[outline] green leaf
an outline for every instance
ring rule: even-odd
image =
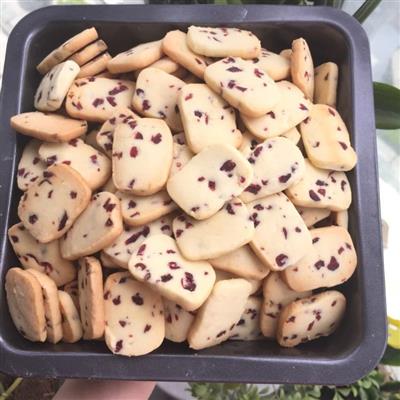
[[[378,82],[374,82],[374,93],[375,109],[376,127],[379,129],[400,129],[400,90],[393,86],[383,83]]]
[[[400,366],[400,350],[395,349],[390,346],[387,346],[383,357],[381,361],[382,364],[394,366]]]
[[[366,0],[361,6],[353,15],[353,17],[357,19],[360,23],[363,23],[379,4],[382,0]]]
[[[384,392],[399,393],[400,393],[400,381],[392,381],[386,383],[381,386],[381,390]]]

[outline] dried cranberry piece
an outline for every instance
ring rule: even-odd
[[[148,332],[151,328],[151,325],[147,324],[146,324],[144,329],[144,333]]]
[[[287,239],[288,235],[287,229],[284,227],[283,226],[282,231],[284,235],[285,239]]]
[[[188,272],[185,272],[184,276],[181,280],[181,284],[184,289],[193,292],[196,288],[196,283],[194,282],[194,278],[192,274]]]
[[[160,133],[156,133],[158,134],[152,136],[151,139],[151,141],[155,144],[157,144],[161,142],[162,140],[162,135]]]
[[[336,270],[340,266],[338,262],[334,256],[332,256],[327,267],[330,271],[332,271]]]
[[[110,94],[108,95],[114,96],[126,90],[128,90],[128,87],[124,85],[120,84],[121,85],[116,87],[107,93]]]
[[[254,69],[254,74],[259,78],[260,78],[265,74],[257,68]]]
[[[279,267],[283,267],[286,263],[288,260],[288,256],[284,254],[279,254],[275,259],[276,263]]]
[[[143,100],[142,105],[142,110],[145,111],[151,108],[150,102],[147,100]]]
[[[308,109],[304,104],[300,103],[299,106],[300,110],[307,111]]]
[[[93,106],[97,108],[100,105],[104,103],[104,99],[100,98],[96,98],[92,103]]]
[[[138,148],[136,146],[132,146],[130,150],[130,157],[135,158],[137,157],[138,153]]]
[[[111,106],[116,107],[117,105],[117,103],[115,101],[115,97],[111,96],[107,96],[106,99]]]
[[[224,330],[220,332],[216,335],[216,338],[218,338],[222,336],[226,333],[226,330]]]
[[[142,96],[144,94],[144,90],[140,88],[138,88],[136,89],[136,93],[138,96]]]
[[[134,267],[137,268],[141,268],[139,269],[143,271],[144,269],[145,271],[146,265],[143,263],[136,263]]]
[[[314,267],[318,270],[323,267],[325,266],[325,264],[323,260],[318,260],[314,265]]]
[[[113,222],[109,217],[105,223],[105,226],[108,227],[109,227],[113,226]]]
[[[114,351],[115,353],[119,353],[123,347],[123,340],[121,339],[122,340],[118,340],[116,343]]]
[[[210,190],[215,191],[216,185],[215,181],[208,181],[208,186]]]
[[[165,274],[161,276],[161,281],[164,282],[164,283],[169,281],[173,279],[173,276],[170,274]]]
[[[125,327],[126,325],[126,321],[122,320],[120,320],[118,321],[121,327]]]
[[[144,303],[144,301],[142,297],[139,293],[134,294],[136,295],[131,296],[131,298],[132,302],[139,306],[143,305]]]
[[[70,197],[71,199],[75,199],[77,196],[77,192],[75,191],[70,191]]]
[[[232,72],[242,72],[242,69],[238,68],[239,67],[231,66],[233,67],[229,67],[227,70],[227,71]]]
[[[279,178],[279,182],[284,183],[286,183],[291,177],[291,173],[289,173],[285,175],[281,175]]]
[[[113,299],[112,301],[114,305],[119,305],[121,303],[121,299],[119,294],[118,296]]]
[[[244,190],[246,191],[256,195],[259,191],[261,188],[261,186],[257,184],[251,184]]]
[[[310,198],[314,201],[320,201],[320,197],[312,190],[309,190],[309,194]]]
[[[66,211],[64,211],[64,213],[59,223],[58,230],[59,231],[60,231],[65,228],[66,223],[68,219],[68,215]]]

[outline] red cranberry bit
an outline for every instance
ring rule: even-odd
[[[68,215],[66,211],[64,211],[64,213],[59,223],[58,230],[59,231],[60,231],[65,228],[66,223],[68,219]]]
[[[352,247],[349,243],[345,243],[347,249],[351,250],[352,248]]]
[[[341,190],[344,191],[345,191],[345,187],[347,184],[347,182],[343,180],[341,182]]]
[[[312,243],[314,244],[318,242],[319,241],[319,237],[316,237],[312,239]]]
[[[131,296],[131,299],[133,303],[139,306],[143,305],[144,303],[144,301],[142,297],[139,293],[134,294],[136,295]]]
[[[50,190],[48,193],[48,196],[46,197],[51,198],[52,197],[53,191],[54,190]]]
[[[335,257],[332,256],[327,267],[330,271],[334,271],[335,270],[340,266]]]
[[[112,96],[114,96],[126,90],[128,90],[128,87],[124,85],[120,84],[121,85],[116,87],[110,91],[109,92],[108,94]]]
[[[143,256],[144,252],[146,248],[146,244],[142,244],[138,249],[136,254],[139,256]]]
[[[143,100],[142,105],[142,110],[145,111],[151,108],[150,102],[147,100]]]
[[[236,167],[236,163],[231,160],[228,160],[224,162],[220,168],[220,171],[230,172],[231,171]]]
[[[103,104],[104,103],[104,99],[100,98],[96,98],[92,103],[93,106],[97,108],[98,106]]]
[[[173,279],[173,276],[170,274],[165,274],[161,276],[161,281],[165,283],[166,282],[171,281],[169,280]]]
[[[109,218],[108,218],[105,224],[106,227],[109,227],[113,226],[113,221]]]
[[[19,239],[17,236],[13,235],[10,236],[10,237],[12,241],[12,242],[16,243],[20,240]]]
[[[235,212],[231,204],[229,202],[226,207],[227,212],[232,215],[235,215]]]
[[[103,298],[105,299],[103,300],[108,300],[111,294],[109,290],[107,290],[104,294]]]
[[[127,281],[127,277],[124,277],[120,278],[120,279],[118,283],[121,284],[125,283]]]
[[[269,313],[265,314],[265,315],[271,318],[276,319],[277,315],[276,315],[272,313]]]
[[[208,181],[208,186],[211,191],[215,191],[216,185],[214,181]]]
[[[148,332],[151,328],[151,325],[147,324],[146,324],[144,329],[144,333]]]
[[[168,323],[172,323],[172,317],[170,313],[166,318],[166,322]]]
[[[180,269],[180,267],[176,262],[170,261],[172,262],[168,262],[168,267],[173,270],[178,269]],[[168,251],[167,252],[168,254]]]
[[[157,144],[161,142],[162,140],[162,135],[160,133],[156,133],[158,134],[152,136],[151,139],[151,141],[155,144]]]
[[[184,276],[181,280],[181,284],[184,289],[193,292],[196,288],[196,283],[194,282],[194,278],[192,274],[188,272],[185,272]]]
[[[227,70],[227,71],[235,73],[236,72],[242,72],[242,69],[238,68],[239,67],[231,66],[233,67],[229,67]]]
[[[226,333],[226,330],[224,330],[220,332],[216,335],[216,338],[218,338],[222,336]]]
[[[310,198],[314,201],[320,201],[320,197],[312,190],[309,190],[309,194]]]
[[[140,96],[144,95],[144,90],[140,88],[138,88],[136,89],[136,93],[139,97]]]
[[[307,111],[308,109],[304,104],[300,103],[299,106],[300,110]]]
[[[285,239],[287,239],[288,235],[287,229],[284,227],[283,226],[282,231],[284,235]]]
[[[119,323],[121,327],[125,327],[126,325],[126,321],[122,320],[119,320]]]
[[[128,186],[129,188],[133,188],[133,187],[135,183],[135,179],[133,179],[129,182]]]
[[[195,57],[195,62],[196,60],[197,64],[202,65],[203,63],[199,58]]]
[[[115,208],[116,204],[112,203],[111,204],[111,200],[109,197],[105,202],[103,206],[104,209],[108,212],[110,212]]]
[[[147,272],[144,277],[144,280],[149,280],[151,277],[151,273],[149,272]]]
[[[343,253],[344,252],[344,248],[342,246],[338,249],[338,253],[339,255]]]
[[[183,232],[183,230],[181,229],[177,229],[179,230],[176,230],[175,234],[176,238],[179,238]]]
[[[279,267],[282,267],[287,263],[288,259],[287,255],[283,254],[279,254],[275,259],[276,263]]]
[[[240,86],[236,86],[236,89],[242,91],[240,92],[244,92],[248,90],[246,89],[248,88]]]
[[[228,83],[227,87],[230,89],[232,89],[236,86],[235,81],[236,80],[230,80]]]
[[[289,317],[286,322],[289,323],[294,323],[296,319],[296,316],[292,315],[294,316]]]
[[[328,108],[328,112],[333,116],[335,116],[336,115],[334,110],[330,108]]]
[[[169,249],[165,252],[168,254],[174,254],[177,252],[171,249]]]
[[[142,263],[136,263],[135,266],[135,268],[141,268],[139,269],[143,271],[144,269],[145,271],[146,265]]]
[[[323,260],[318,260],[314,265],[314,267],[318,270],[323,267],[325,266],[325,264]]]
[[[107,96],[106,99],[111,106],[116,107],[117,105],[117,103],[115,101],[115,97],[111,96]]]
[[[318,189],[317,192],[323,196],[327,195],[326,194],[326,190],[322,188]]]
[[[255,204],[257,205],[253,206],[253,208],[259,211],[263,210],[265,208],[260,204]]]
[[[284,183],[286,183],[291,177],[291,173],[289,173],[285,175],[281,175],[279,178],[279,182]]]
[[[348,147],[346,143],[340,141],[338,142],[343,149],[344,150],[346,150]]]
[[[143,135],[139,132],[136,133],[134,138],[138,140],[143,140]]]
[[[249,192],[255,195],[258,193],[261,188],[261,186],[257,184],[251,184],[244,190],[247,192]]]
[[[114,305],[119,305],[121,303],[121,299],[119,294],[118,296],[113,299],[112,301]]]
[[[135,208],[137,204],[132,200],[130,200],[128,204],[128,209],[130,209]]]
[[[75,191],[70,191],[70,195],[69,193],[71,199],[75,199],[77,196],[77,192]]]
[[[307,331],[311,331],[315,322],[316,321],[312,321],[309,325],[308,324]]]
[[[18,169],[18,176],[23,176],[25,172],[25,168],[22,168]]]
[[[254,69],[254,74],[259,78],[260,78],[265,74],[257,68]]]
[[[335,300],[331,303],[331,307],[334,307],[336,305],[337,301]]]
[[[77,103],[73,102],[72,101],[72,105],[77,109],[80,110],[84,109],[83,108],[82,104],[78,101]]]
[[[138,148],[136,146],[132,146],[130,150],[130,157],[135,158],[137,157],[138,153]]]
[[[119,353],[123,347],[123,341],[122,339],[118,341],[117,340],[114,351],[115,353]]]

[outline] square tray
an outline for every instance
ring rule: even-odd
[[[355,381],[372,369],[380,359],[386,344],[386,320],[378,190],[377,162],[372,85],[368,39],[361,26],[350,16],[333,8],[253,5],[249,6],[162,5],[146,6],[86,6],[48,7],[34,12],[20,21],[9,37],[0,103],[0,121],[2,129],[0,140],[1,167],[0,172],[0,297],[0,369],[8,374],[22,376],[131,379],[136,380],[195,381],[326,384],[341,385]],[[186,344],[178,344],[167,341],[156,351],[149,355],[133,358],[115,356],[108,352],[104,343],[81,341],[75,344],[32,343],[22,338],[14,327],[7,309],[4,287],[4,276],[8,268],[19,264],[7,239],[7,228],[17,221],[17,205],[20,194],[15,180],[17,166],[26,137],[14,133],[9,124],[10,117],[15,114],[33,110],[33,96],[40,79],[35,67],[42,58],[69,37],[90,26],[95,26],[114,54],[140,43],[160,39],[168,30],[179,29],[183,30],[192,24],[215,26],[233,26],[251,30],[261,39],[264,47],[276,51],[289,47],[294,38],[302,36],[309,42],[315,65],[328,61],[335,61],[339,66],[338,109],[348,127],[359,158],[357,167],[348,174],[353,193],[353,202],[349,212],[349,228],[358,254],[359,266],[350,281],[340,287],[349,301],[344,322],[335,334],[291,349],[281,348],[274,341],[229,342],[197,352],[190,350]]]

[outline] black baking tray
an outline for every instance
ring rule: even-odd
[[[180,5],[116,6],[85,6],[49,7],[34,12],[23,19],[11,33],[8,43],[0,105],[0,122],[2,130],[0,137],[0,237],[1,241],[0,276],[0,369],[6,373],[19,376],[133,379],[138,380],[247,382],[273,383],[346,384],[355,381],[373,368],[382,356],[386,341],[386,319],[378,192],[377,159],[369,46],[365,31],[352,17],[338,10],[322,7],[270,6],[259,5],[235,6]],[[90,26],[95,26],[108,45],[113,55],[141,42],[160,39],[168,30],[185,29],[191,24],[233,26],[251,30],[261,39],[264,47],[273,51],[279,51],[290,46],[292,39],[302,36],[309,42],[316,65],[326,61],[336,61],[340,69],[338,108],[348,127],[359,158],[357,168],[348,174],[353,192],[353,202],[349,212],[349,229],[355,244],[360,264],[351,280],[340,288],[348,298],[348,306],[343,324],[334,335],[289,349],[282,348],[272,341],[240,342],[228,341],[221,345],[197,352],[189,349],[187,345],[165,341],[161,348],[149,355],[132,358],[111,355],[102,342],[81,342],[74,344],[37,344],[23,339],[13,326],[7,308],[4,289],[4,278],[7,268],[19,264],[6,237],[7,228],[16,221],[16,207],[21,194],[16,187],[16,168],[26,138],[17,134],[9,127],[9,119],[14,114],[33,110],[33,96],[40,79],[35,67],[42,58],[69,37]]]

